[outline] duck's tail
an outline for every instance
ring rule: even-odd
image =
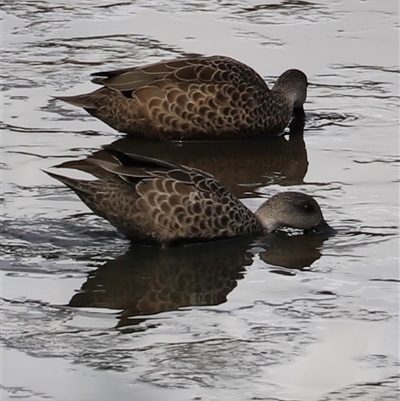
[[[51,172],[43,170],[43,171],[51,177],[61,182],[68,187],[81,196],[83,194],[93,195],[94,190],[93,185],[96,181],[93,181],[81,180],[68,177]]]
[[[98,106],[94,103],[92,94],[82,94],[84,95],[70,96],[53,96],[53,99],[60,100],[69,104],[89,110],[94,109],[96,109]]]

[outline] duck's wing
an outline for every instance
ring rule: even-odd
[[[109,151],[119,162],[114,164],[106,162],[98,161],[100,166],[108,171],[118,175],[124,181],[134,186],[137,197],[135,204],[137,209],[136,222],[145,232],[151,232],[161,242],[170,242],[177,239],[206,239],[250,233],[253,228],[254,216],[226,187],[211,175],[199,170],[147,157],[136,155],[128,155],[119,151],[110,149]]]
[[[128,183],[135,185],[141,180],[155,178],[169,178],[171,172],[175,179],[187,184],[191,184],[191,180],[190,175],[195,171],[213,179],[215,178],[207,173],[191,168],[150,157],[134,154],[129,154],[111,148],[104,150],[113,156],[114,161],[108,161],[95,158],[88,158],[87,162],[92,165],[99,167],[108,173],[116,175],[121,179]]]
[[[222,84],[226,83],[238,86],[243,83],[250,86],[262,87],[265,90],[269,90],[267,85],[260,75],[250,67],[240,62],[228,57],[220,56],[212,56],[210,57],[200,56],[169,60],[143,66],[118,70],[94,73],[92,75],[96,77],[92,82],[103,85],[107,88],[121,92],[127,92],[148,86],[159,81],[165,81],[177,83],[216,84]]]
[[[79,180],[47,172],[51,176],[69,187],[97,214],[105,218],[118,228],[128,237],[136,240],[151,239],[164,244],[183,240],[196,241],[254,233],[259,228],[258,223],[251,211],[244,206],[226,187],[211,175],[199,170],[143,156],[126,154],[116,150],[107,150],[117,160],[112,162],[88,157],[88,163],[105,172],[104,177],[93,181]]]

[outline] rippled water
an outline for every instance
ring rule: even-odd
[[[399,61],[399,4],[394,0],[310,2],[306,1],[191,1],[141,1],[131,2],[53,1],[4,1],[2,5],[2,242],[1,246],[2,368],[2,399],[107,400],[112,399],[163,400],[397,400],[399,396]],[[270,194],[289,188],[311,193],[321,204],[326,218],[341,234],[331,239],[277,233],[262,239],[242,239],[164,250],[131,245],[106,222],[90,213],[75,195],[40,171],[99,151],[106,145],[200,167],[218,176],[253,210]],[[300,68],[307,73],[310,83],[306,108],[306,126],[291,125],[285,138],[221,143],[157,143],[125,138],[79,109],[51,100],[51,95],[84,93],[93,89],[88,75],[95,71],[131,66],[192,53],[229,55],[254,67],[270,83],[287,68]]]

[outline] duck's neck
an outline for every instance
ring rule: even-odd
[[[296,94],[293,92],[289,93],[283,88],[279,85],[274,85],[271,90],[272,93],[274,97],[282,103],[286,104],[288,108],[292,110],[296,101]]]
[[[263,216],[261,216],[261,213],[259,208],[254,214],[257,220],[265,234],[268,234],[272,232],[281,226],[279,222],[275,219],[269,216],[265,216],[265,210],[262,211]]]

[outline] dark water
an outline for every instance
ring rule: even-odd
[[[2,214],[1,275],[2,399],[59,400],[325,400],[398,400],[399,393],[399,6],[396,0],[305,2],[211,1],[207,2],[151,1],[123,2],[62,1],[5,1],[2,5]],[[329,223],[341,232],[334,238],[277,234],[258,239],[239,239],[165,250],[131,245],[106,222],[90,213],[77,197],[41,171],[57,164],[83,158],[107,146],[159,157],[202,168],[215,174],[253,210],[269,195],[288,188],[306,192],[317,198]],[[305,127],[293,123],[286,136],[274,139],[219,143],[157,143],[125,138],[79,109],[50,100],[50,95],[83,93],[94,88],[88,77],[91,72],[141,64],[192,53],[225,54],[243,61],[258,70],[269,83],[289,67],[305,70],[310,80]]]

